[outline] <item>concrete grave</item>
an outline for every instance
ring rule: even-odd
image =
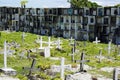
[[[64,80],[92,80],[92,75],[87,73],[78,73],[71,75],[72,74],[66,75],[66,79]]]
[[[45,47],[44,50],[44,56],[45,58],[50,57],[50,48],[49,47]]]
[[[45,47],[43,50],[43,51],[40,52],[40,55],[45,57],[46,58],[50,57],[50,48],[49,47]]]

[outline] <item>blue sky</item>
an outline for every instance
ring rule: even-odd
[[[28,0],[28,4],[27,2],[26,7],[31,7],[36,8],[36,7],[40,8],[53,7],[68,7],[71,5],[66,1],[68,0]],[[11,6],[20,7],[20,1],[22,0],[0,0],[0,6]],[[105,6],[112,5],[120,3],[120,0],[91,0],[89,1],[96,2],[101,5]]]

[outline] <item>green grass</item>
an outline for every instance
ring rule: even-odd
[[[21,37],[22,33],[23,32],[13,32],[7,33],[2,31],[1,33],[0,44],[0,50],[3,50],[4,48],[4,46],[3,45],[5,40],[9,42],[15,41],[16,42],[19,44],[20,44],[20,48],[16,48],[12,47],[13,50],[17,50],[16,51],[14,55],[15,56],[8,56],[8,67],[11,67],[17,70],[18,74],[17,77],[22,78],[24,78],[20,80],[24,80],[27,78],[24,76],[22,76],[22,67],[30,67],[31,65],[32,60],[26,59],[25,58],[21,59],[20,58],[18,55],[24,50],[26,50],[34,48],[39,48],[39,44],[34,41],[37,39],[37,35],[29,33],[25,33],[25,40],[23,44]],[[86,42],[86,46],[85,48],[82,41],[77,41],[77,50],[79,50],[79,54],[78,52],[76,56],[75,54],[75,59],[78,60],[80,59],[80,55],[83,50],[85,51],[86,55],[86,59],[88,59],[91,61],[85,64],[87,64],[92,67],[96,67],[94,68],[99,69],[102,67],[111,67],[111,66],[115,67],[120,66],[119,59],[120,61],[120,56],[117,56],[116,50],[112,51],[110,57],[116,58],[117,59],[113,61],[109,61],[108,59],[103,60],[101,63],[98,63],[98,59],[95,58],[96,55],[99,55],[99,49],[102,49],[102,55],[106,56],[107,58],[108,54],[107,49],[108,45],[106,44],[97,44],[97,45],[90,42]],[[69,40],[62,38],[61,37],[62,44],[63,42],[62,46],[63,50],[60,51],[55,49],[56,48],[51,49],[51,56],[54,57],[65,57],[66,59],[65,65],[66,64],[71,64],[75,65],[75,64],[71,62],[71,56],[69,55],[71,52],[71,48],[72,48],[69,44]],[[39,66],[44,70],[50,68],[50,65],[55,64],[60,64],[60,61],[55,61],[48,59],[50,58],[45,58],[39,55],[39,53],[31,53],[31,55],[35,55],[36,57],[37,62],[36,67]],[[3,67],[3,54],[0,54],[0,67]],[[43,36],[43,40],[46,41],[48,41],[48,37],[47,36]],[[53,40],[57,40],[58,39],[52,36],[51,38],[53,42]],[[89,72],[95,72],[96,74],[100,72],[92,70]],[[40,72],[40,76],[45,76],[45,74],[41,73]],[[43,44],[43,46],[48,46],[45,44]],[[106,77],[107,74],[108,73],[104,73]],[[57,77],[56,79],[52,79],[54,80],[58,80]],[[112,46],[116,46],[114,45],[112,44]],[[24,54],[27,55],[27,53]],[[48,76],[47,76],[48,78],[50,77]],[[102,72],[101,73],[102,75]]]

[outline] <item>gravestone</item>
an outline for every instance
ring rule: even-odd
[[[99,58],[98,56],[99,60],[99,63],[101,63],[102,57],[102,50],[100,48],[99,53]]]
[[[0,71],[8,75],[16,75],[16,70],[12,69],[13,68],[8,68],[7,65],[7,44],[5,40],[4,45],[4,67],[0,69]]]
[[[70,68],[72,66],[66,65],[68,66],[64,65],[65,61],[65,58],[63,57],[59,58],[54,59],[56,60],[60,60],[61,62],[60,66],[56,66],[56,65],[51,66],[52,72],[60,72],[60,78],[63,80],[64,80],[64,72],[65,68],[69,67]]]
[[[31,50],[27,50],[27,58],[30,59],[31,59],[31,58],[30,54]]]
[[[120,73],[120,68],[115,68],[113,72],[113,80],[119,80],[118,77],[118,76]]]
[[[75,62],[80,62],[80,72],[85,72],[84,68],[84,64],[85,62],[89,62],[89,60],[85,60],[85,54],[82,52],[80,60],[76,60]]]
[[[111,51],[111,41],[109,41],[108,46],[108,55],[110,55]]]
[[[74,58],[75,54],[73,50],[74,50],[72,47],[72,54],[70,54],[71,58],[71,61],[74,62]]]
[[[57,43],[56,41],[57,45],[56,48],[60,50],[62,49],[61,44],[60,38],[58,38]]]
[[[19,55],[20,59],[26,58],[25,54],[26,53],[22,51]]]
[[[1,31],[0,33],[0,40],[1,38]]]
[[[99,41],[97,36],[95,41],[92,42],[97,44],[101,41],[100,40]]]
[[[44,57],[46,58],[50,57],[50,48],[49,47],[45,47],[44,50]]]
[[[42,44],[43,43],[42,40],[42,35],[40,38],[40,48],[38,49],[43,49]]]
[[[27,76],[28,76],[29,79],[32,75],[33,71],[39,71],[40,70],[39,66],[38,68],[34,68],[36,63],[36,60],[34,58],[32,62],[30,69],[29,67],[23,67],[23,70],[29,70],[29,72]]]
[[[61,61],[61,71],[60,76],[62,80],[64,80],[64,60],[65,60],[62,56]]]
[[[69,39],[70,45],[74,44],[74,39],[72,37]]]
[[[25,37],[26,36],[24,32],[22,32],[22,37],[21,35],[22,41],[22,43],[24,43]]]

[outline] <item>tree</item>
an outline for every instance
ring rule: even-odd
[[[26,3],[28,3],[28,1],[26,0],[21,0],[21,7],[25,7]]]
[[[97,4],[97,3],[86,0],[71,0],[70,3],[71,3],[71,7],[77,8],[81,8],[85,7],[92,8],[100,7],[101,6]]]
[[[120,7],[120,4],[116,4],[115,7]]]

